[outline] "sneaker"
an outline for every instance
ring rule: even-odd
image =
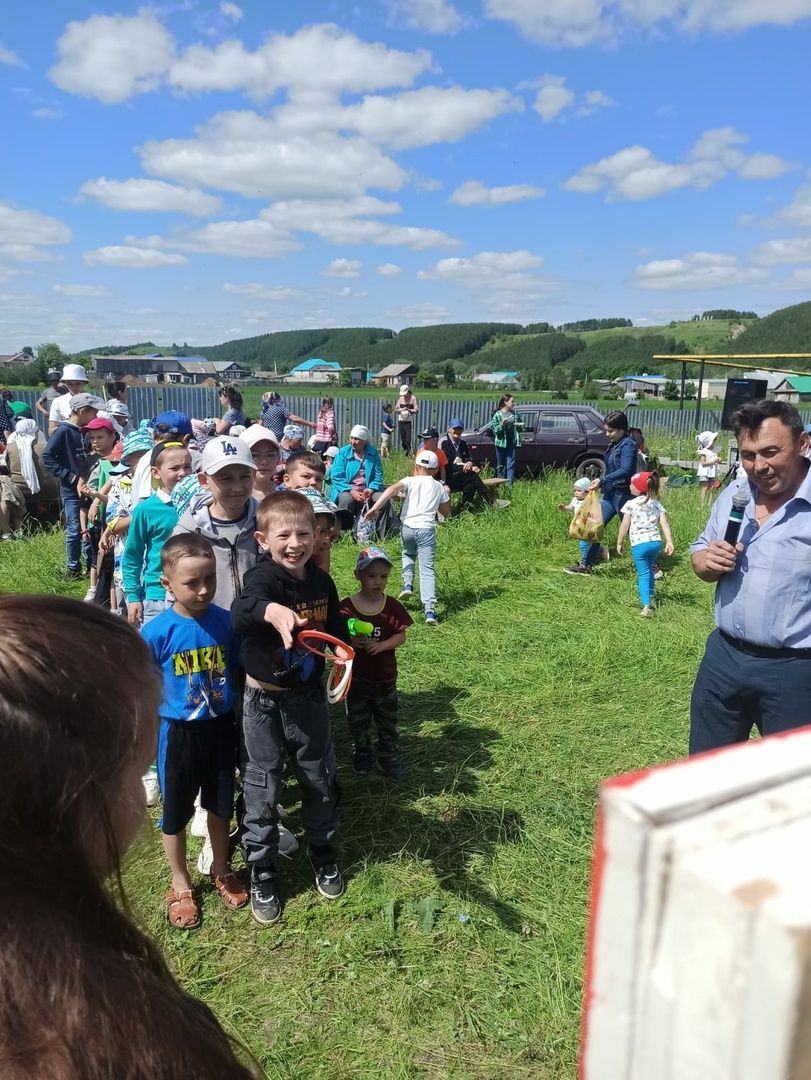
[[[662,579],[664,575],[662,570],[659,566],[655,564],[653,570],[653,574],[654,580],[658,580]]]
[[[198,857],[196,865],[198,871],[202,876],[207,877],[210,873],[213,860],[213,850],[210,839],[207,837]]]
[[[413,589],[411,588],[404,587],[398,597],[398,601],[404,601],[410,599],[413,595]]]
[[[398,781],[402,781],[405,776],[405,770],[403,765],[397,756],[389,756],[387,757],[380,757],[378,763],[380,768],[383,773],[393,780]]]
[[[652,615],[652,611],[650,606],[643,606],[640,612],[640,616],[647,618]]]
[[[564,573],[571,575],[587,575],[591,573],[591,568],[582,563],[579,563],[574,565],[564,568]]]
[[[0,535],[0,541],[10,541],[14,538],[11,533],[4,533]]]
[[[276,891],[274,871],[270,868],[254,867],[251,874],[250,897],[251,914],[255,921],[263,925],[269,925],[277,922],[281,916],[281,905]]]
[[[299,843],[294,834],[284,826],[280,824],[278,826],[278,854],[288,858],[292,857],[299,849]]]
[[[316,889],[320,895],[330,900],[339,898],[345,891],[343,879],[337,864],[333,862],[314,863]]]
[[[373,766],[373,756],[371,750],[367,748],[363,748],[354,750],[353,759],[353,768],[354,772],[360,774],[369,772]]]
[[[196,805],[194,815],[191,824],[191,835],[200,838],[207,837],[208,833],[207,822],[207,811],[199,805]]]
[[[427,610],[425,613],[425,621],[426,625],[436,626],[438,622],[435,612],[432,610]]]
[[[23,529],[19,529],[14,531],[14,538],[19,539],[25,539],[25,533]]]
[[[84,597],[83,602],[93,603],[95,601],[96,593],[96,585],[90,585],[87,589]]]
[[[150,771],[142,779],[145,792],[147,806],[151,807],[157,804],[160,796],[159,782],[157,776],[154,772]]]
[[[492,504],[494,508],[501,510],[506,508],[510,506],[511,504],[510,500],[500,499],[496,498],[498,499],[494,499]]]
[[[82,570],[79,566],[75,568],[70,568],[66,571],[65,580],[69,582],[82,579],[84,575]]]

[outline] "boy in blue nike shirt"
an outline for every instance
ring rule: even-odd
[[[210,878],[226,906],[237,909],[248,902],[248,893],[228,864],[229,826],[233,803],[236,756],[234,665],[237,661],[237,647],[228,612],[210,603],[216,591],[216,562],[210,542],[198,534],[184,534],[167,539],[161,553],[162,585],[174,595],[175,604],[145,625],[141,632],[162,672],[164,687],[158,742],[158,771],[163,807],[161,826],[165,851],[173,877],[166,899],[168,920],[173,927],[186,930],[199,927],[200,915],[194,896],[186,858],[186,828],[193,815],[196,795],[200,790],[213,852]]]

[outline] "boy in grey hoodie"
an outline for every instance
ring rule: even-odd
[[[181,516],[173,534],[199,533],[212,543],[217,567],[217,590],[212,602],[229,611],[234,599],[241,593],[243,575],[257,562],[260,552],[255,536],[257,500],[252,496],[256,467],[249,447],[240,438],[224,435],[210,438],[203,451],[198,479],[202,490],[200,496],[192,499],[187,509]]]
[[[196,533],[206,537],[213,547],[217,571],[217,584],[212,603],[229,611],[234,600],[241,594],[243,577],[256,563],[261,552],[255,537],[257,526],[256,514],[258,502],[252,495],[256,469],[249,446],[239,438],[228,435],[218,435],[209,439],[202,453],[201,470],[197,475],[201,491],[191,497],[188,507],[181,515],[172,535]],[[282,828],[280,838],[280,853],[291,856],[298,847],[298,842],[288,830]],[[199,872],[205,873],[211,848],[207,841],[198,863]]]

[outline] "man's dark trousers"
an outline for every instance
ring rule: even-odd
[[[690,755],[747,741],[754,725],[765,736],[798,728],[811,723],[811,650],[765,649],[735,643],[716,628],[708,638],[705,654],[696,677],[691,700]]]

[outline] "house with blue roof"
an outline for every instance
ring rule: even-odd
[[[512,389],[520,389],[520,373],[517,371],[498,371],[490,373],[483,373],[476,376],[474,381],[489,386]]]
[[[288,375],[288,381],[297,382],[326,383],[337,382],[341,371],[341,363],[334,361],[328,361],[318,358],[310,358],[292,368]]]

